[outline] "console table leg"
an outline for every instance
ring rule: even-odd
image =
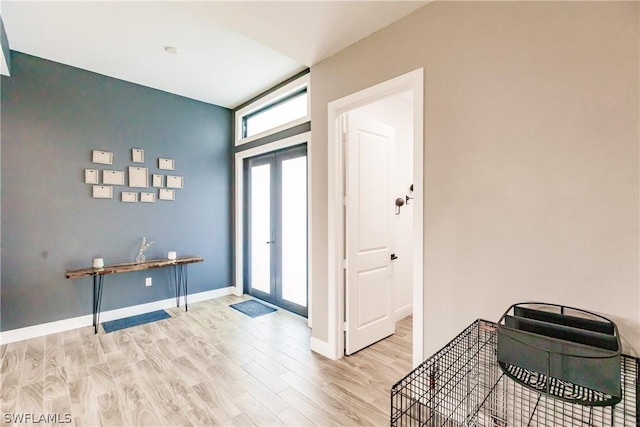
[[[188,311],[187,294],[188,296],[188,283],[187,266],[186,264],[182,267],[184,267],[183,274],[184,294],[185,307],[185,311]]]
[[[99,318],[102,295],[102,292],[104,276],[102,275],[93,275],[93,282],[94,286],[93,291],[93,319],[94,333],[98,333]]]
[[[178,268],[179,270],[180,265],[174,265],[173,267],[174,279],[176,287],[176,307],[179,307],[180,303],[180,286],[179,273]]]
[[[182,264],[174,265],[174,278],[176,285],[176,303],[178,308],[180,304],[180,296],[183,291],[184,293],[185,311],[188,311],[187,294],[187,266]]]

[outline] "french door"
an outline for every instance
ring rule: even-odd
[[[296,146],[245,160],[246,202],[245,239],[245,292],[258,298],[306,317],[308,312],[307,212],[307,163],[306,146]]]

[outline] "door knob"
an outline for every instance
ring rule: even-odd
[[[396,210],[395,215],[399,215],[400,213],[400,208],[405,204],[405,200],[402,198],[397,198],[395,201]]]

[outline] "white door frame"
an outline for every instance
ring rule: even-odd
[[[312,284],[311,280],[312,274],[312,264],[311,207],[311,138],[311,131],[300,134],[235,153],[235,278],[235,283],[233,294],[239,296],[243,296],[244,272],[244,195],[245,191],[244,178],[244,159],[305,143],[307,144],[307,204],[307,237],[308,255],[307,259],[308,277],[308,326],[312,328]]]
[[[414,212],[413,285],[413,351],[412,358],[414,367],[422,362],[424,350],[423,279],[423,201],[424,197],[423,162],[424,149],[423,120],[424,115],[423,94],[423,69],[421,68],[328,103],[328,327],[328,349],[333,359],[340,359],[344,354],[344,319],[345,287],[343,270],[344,250],[344,218],[343,199],[344,177],[342,143],[340,124],[339,120],[342,114],[354,109],[399,92],[409,90],[413,91],[413,167],[414,199],[412,203]]]

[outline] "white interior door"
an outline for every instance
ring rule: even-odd
[[[392,254],[394,241],[393,218],[395,206],[392,191],[392,184],[395,147],[395,131],[392,127],[370,120],[354,111],[345,115],[346,125],[346,153],[345,172],[346,206],[345,210],[346,296],[346,342],[345,353],[351,354],[394,333],[395,329]]]

